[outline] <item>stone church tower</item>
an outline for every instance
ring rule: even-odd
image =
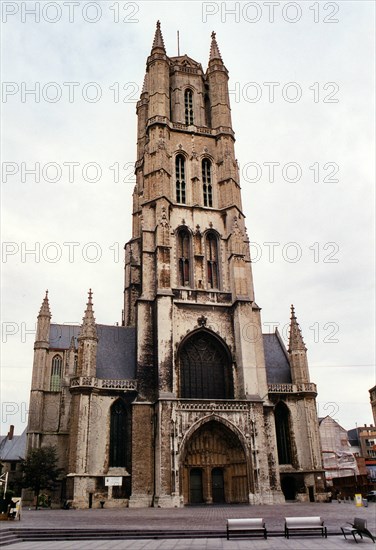
[[[52,324],[47,295],[38,318],[28,434],[30,447],[51,443],[57,445],[65,477],[62,496],[73,500],[76,506],[98,506],[102,499],[110,505],[177,507],[189,503],[229,503],[274,504],[288,499],[317,500],[325,499],[317,417],[315,408],[316,386],[310,382],[306,350],[295,314],[292,308],[289,348],[285,347],[278,333],[262,335],[260,311],[254,297],[249,243],[244,221],[228,91],[228,75],[213,32],[207,70],[188,56],[168,57],[158,21],[137,112],[138,119],[136,185],[133,194],[133,218],[132,237],[125,247],[125,280],[123,322],[121,328],[95,324],[91,290],[81,327]],[[52,420],[42,416],[49,402],[58,411]]]

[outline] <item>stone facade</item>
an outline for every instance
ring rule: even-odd
[[[138,118],[136,184],[133,194],[133,218],[132,237],[125,247],[125,279],[123,320],[121,328],[95,324],[91,290],[81,328],[52,324],[47,294],[38,317],[28,433],[29,447],[52,443],[58,445],[60,464],[66,473],[60,498],[70,498],[77,507],[107,505],[178,507],[188,503],[241,502],[267,504],[283,502],[285,498],[320,500],[325,498],[317,415],[315,406],[316,386],[310,382],[306,350],[293,308],[288,351],[277,333],[262,336],[260,310],[254,298],[249,242],[243,213],[228,90],[228,75],[213,32],[207,72],[189,56],[168,57],[158,22],[137,112]],[[121,485],[105,485],[108,478]]]

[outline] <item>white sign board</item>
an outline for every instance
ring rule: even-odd
[[[105,477],[105,486],[122,486],[122,477]]]

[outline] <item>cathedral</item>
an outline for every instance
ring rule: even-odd
[[[207,70],[187,55],[167,56],[159,21],[146,67],[144,84],[137,106],[138,127],[137,136],[136,183],[133,193],[132,236],[125,246],[124,301],[121,327],[96,324],[90,290],[81,326],[51,323],[50,303],[46,292],[38,317],[35,343],[28,430],[28,449],[48,445],[56,446],[63,474],[60,485],[52,496],[56,506],[67,499],[76,508],[117,507],[180,507],[185,505],[225,503],[274,504],[290,500],[318,502],[326,499],[316,408],[317,386],[310,381],[306,349],[293,306],[291,310],[289,345],[285,346],[278,332],[262,335],[260,308],[255,302],[250,251],[242,205],[238,166],[235,156],[228,88],[228,74],[213,32]]]

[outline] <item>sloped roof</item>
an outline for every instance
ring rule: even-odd
[[[130,379],[134,379],[136,375],[136,329],[128,327],[96,324],[98,338],[97,359],[97,378]],[[80,331],[80,326],[76,325],[60,324],[51,324],[50,329],[50,349],[65,350],[69,349],[72,337],[74,338],[75,348],[79,347],[77,339]]]
[[[1,439],[0,446],[0,460],[5,461],[14,461],[26,458],[25,457],[26,445],[26,428],[21,435],[17,436],[13,436],[10,441],[6,435]]]
[[[283,383],[292,384],[292,382],[290,365],[287,352],[282,340],[277,330],[272,334],[263,334],[264,349],[267,378],[268,384]]]

